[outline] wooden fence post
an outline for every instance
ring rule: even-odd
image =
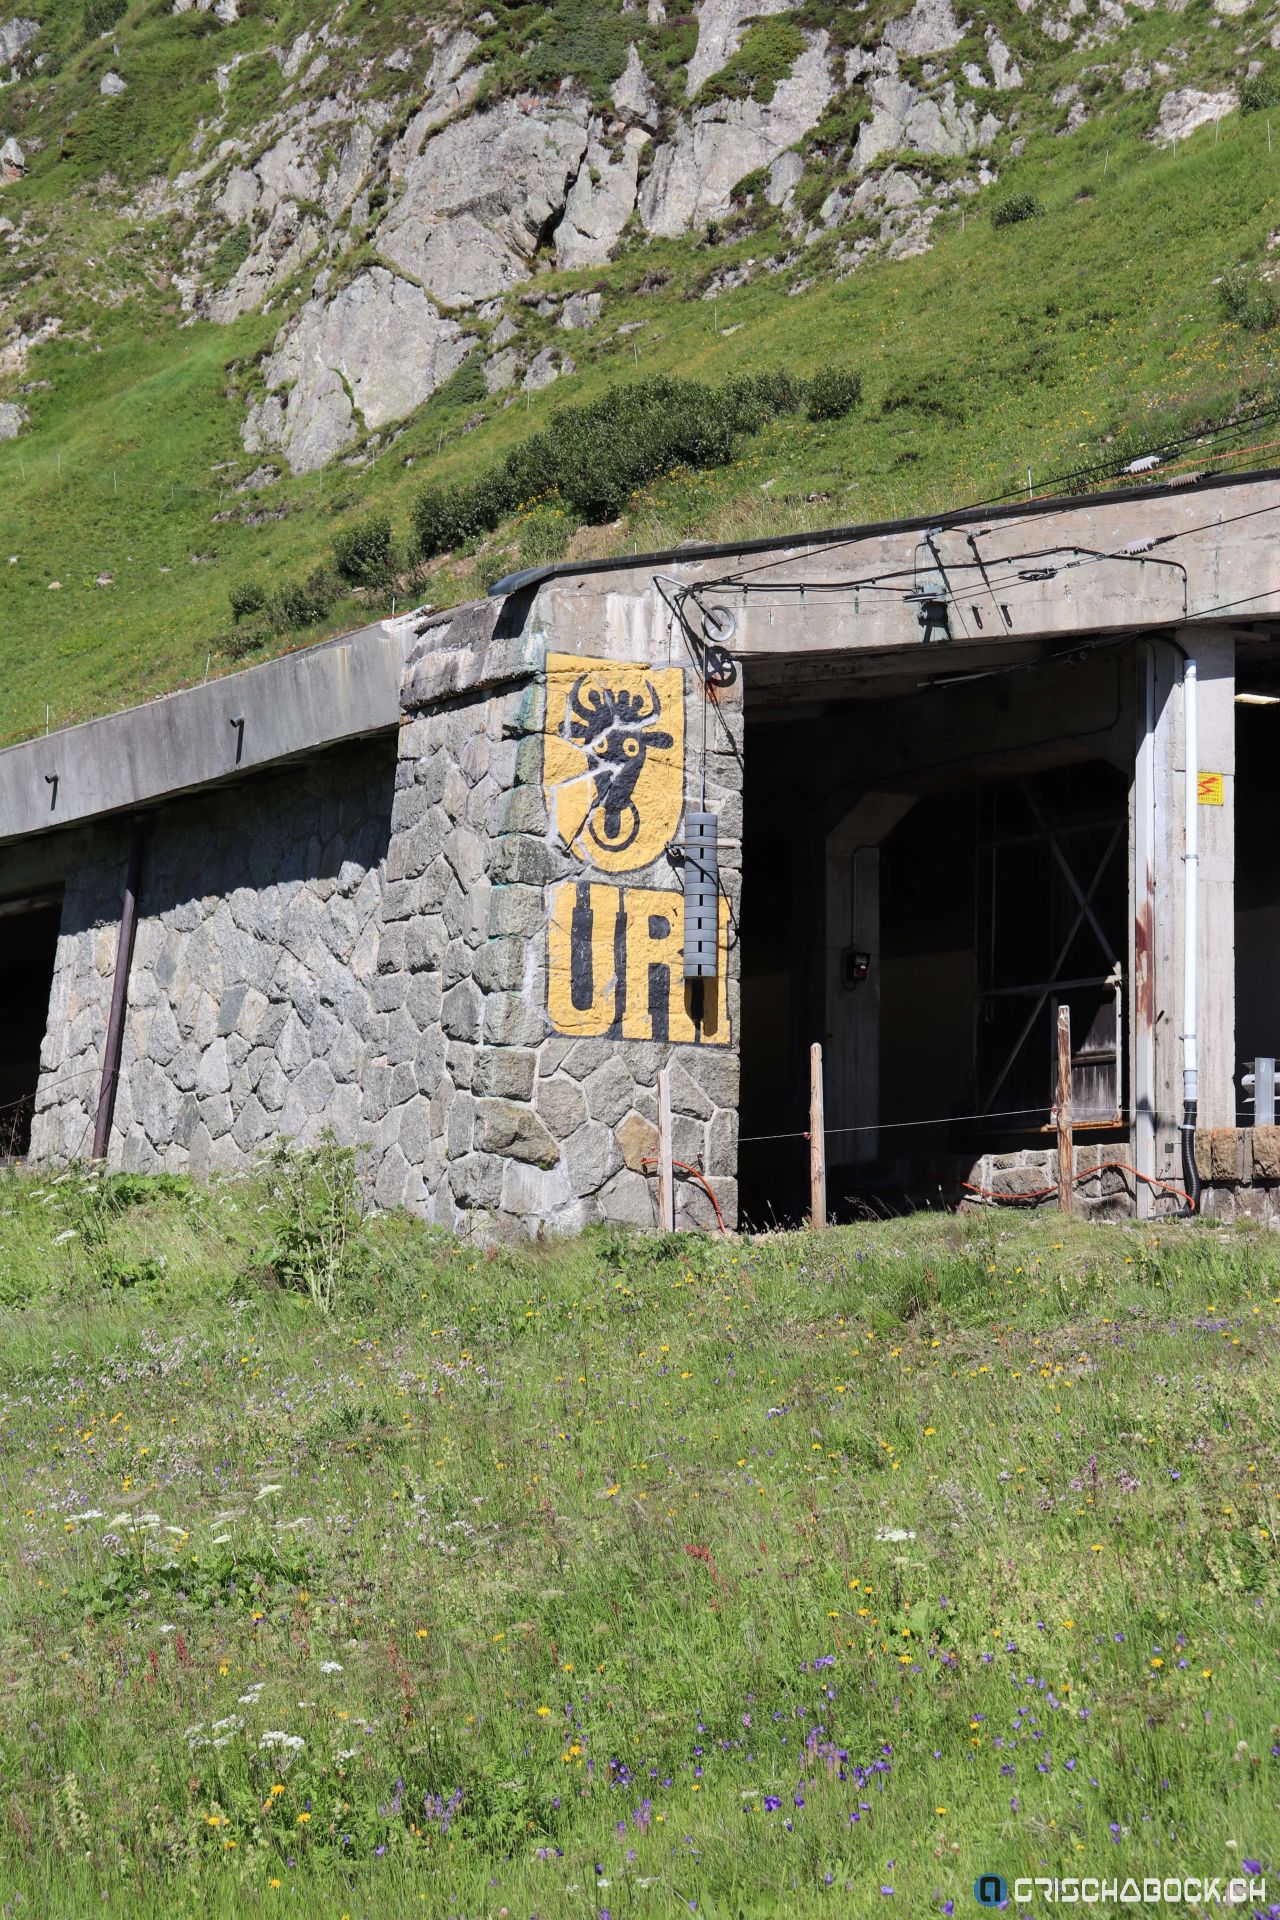
[[[811,1226],[818,1231],[827,1225],[827,1204],[822,1049],[820,1043],[813,1043],[810,1052],[810,1144]]]
[[[1057,1103],[1056,1110],[1059,1210],[1066,1215],[1072,1215],[1074,1195],[1074,1168],[1072,1112],[1071,1016],[1069,1006],[1063,1004],[1058,1007],[1057,1022]]]
[[[660,1231],[673,1232],[675,1227],[673,1154],[671,1094],[669,1068],[659,1069],[657,1079],[658,1101],[658,1210]]]

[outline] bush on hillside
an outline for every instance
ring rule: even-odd
[[[268,600],[266,606],[267,617],[274,630],[281,633],[313,624],[323,618],[328,610],[330,597],[322,578],[316,574],[305,582],[285,582]]]
[[[434,397],[434,403],[452,406],[474,407],[484,402],[488,395],[483,363],[480,356],[472,353],[438,389]]]
[[[1270,69],[1248,77],[1242,84],[1240,90],[1240,107],[1243,115],[1270,109],[1280,106],[1280,70]]]
[[[333,539],[332,550],[336,570],[344,581],[355,586],[376,587],[386,582],[392,570],[392,534],[390,520],[384,515],[374,514],[341,529]]]
[[[424,560],[477,539],[515,512],[553,494],[579,520],[598,525],[619,517],[640,487],[675,467],[709,468],[728,464],[739,436],[758,430],[768,419],[797,410],[809,391],[784,372],[736,377],[715,390],[697,382],[657,376],[621,384],[590,404],[557,408],[546,427],[513,449],[501,465],[472,483],[452,486],[430,484],[419,493],[411,514],[417,553]],[[845,372],[846,385],[857,377]]]
[[[1219,284],[1219,300],[1226,317],[1245,330],[1251,332],[1264,332],[1275,326],[1280,318],[1280,302],[1273,284],[1262,278],[1257,269],[1240,264],[1226,273]]]
[[[1009,194],[993,206],[991,214],[992,225],[997,228],[1044,216],[1045,209],[1039,200],[1029,192]]]
[[[819,371],[809,384],[806,410],[809,419],[814,422],[843,418],[857,405],[861,397],[862,384],[860,374],[854,370],[829,367]]]
[[[261,611],[266,606],[266,593],[258,583],[251,581],[240,581],[232,586],[229,593],[230,607],[234,624],[239,625],[243,619]]]
[[[86,0],[83,16],[84,31],[87,38],[97,38],[111,29],[123,16],[127,9],[127,0]]]

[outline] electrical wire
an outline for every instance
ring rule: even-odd
[[[1184,1200],[1194,1209],[1194,1201],[1184,1189],[1141,1172],[1129,1163],[1109,1160],[1073,1175],[1072,1186],[1079,1185],[1108,1171],[1119,1171],[1129,1174],[1153,1188]],[[1038,1202],[1049,1197],[1058,1197],[1060,1189],[1057,1184],[1020,1193],[1001,1193],[964,1180],[960,1187],[988,1202],[1015,1205]]]
[[[701,1171],[687,1163],[673,1160],[671,1164],[673,1168],[685,1173],[693,1179],[702,1187],[710,1201],[714,1212],[720,1235],[727,1237],[727,1231],[720,1206],[713,1190]],[[657,1157],[650,1156],[641,1160],[641,1167],[657,1166]]]
[[[1280,404],[1275,404],[1212,428],[1200,429],[1166,442],[1151,450],[1161,462],[1169,455],[1198,442],[1209,441],[1263,421],[1280,419]],[[1073,481],[1095,478],[1115,480],[1126,476],[1138,482],[1141,476],[1131,473],[1114,458],[1057,474],[1042,484],[1049,488],[1061,488]],[[942,529],[961,524],[970,516],[1020,497],[1023,490],[1019,487],[942,512],[932,524]],[[707,586],[728,584],[731,578],[741,580],[748,574],[761,573],[784,563],[793,556],[781,555],[774,559],[760,562],[720,581],[703,582]],[[850,535],[846,540],[822,543],[822,551],[838,551],[841,547],[860,544],[875,529],[869,528]],[[1044,508],[1044,518],[1070,509],[1070,497],[1055,499]],[[1018,516],[1023,524],[1038,516]],[[803,544],[804,536],[799,535],[797,544]],[[1159,467],[1151,469],[1153,475],[1159,473]]]
[[[949,1114],[932,1118],[893,1122],[864,1123],[856,1126],[823,1128],[824,1138],[855,1134],[926,1127],[1038,1115],[1049,1111],[1045,1105],[1028,1108],[954,1115]],[[751,1136],[739,1136],[739,1145],[771,1141],[800,1139],[809,1140],[812,1134],[808,1129]]]

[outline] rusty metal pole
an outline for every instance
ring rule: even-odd
[[[813,1043],[810,1050],[810,1175],[811,1197],[810,1225],[817,1230],[825,1228],[827,1221],[827,1204],[822,1049],[820,1043]]]
[[[1069,1006],[1062,1004],[1057,1010],[1057,1099],[1056,1110],[1059,1211],[1067,1215],[1072,1215],[1074,1194],[1074,1171],[1072,1111],[1071,1019]]]
[[[115,967],[94,1134],[93,1158],[105,1158],[112,1123],[123,1038],[123,1025],[134,946],[137,908],[143,858],[149,831],[149,822],[141,821],[136,825],[131,846],[120,919]]]
[[[665,1233],[673,1232],[675,1225],[672,1112],[669,1068],[662,1068],[657,1075],[658,1109],[658,1209],[660,1230]]]

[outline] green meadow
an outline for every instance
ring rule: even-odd
[[[976,1876],[1261,1877],[1280,1889],[1279,1449],[1280,1261],[1267,1233],[1174,1224],[1102,1228],[993,1212],[746,1240],[622,1235],[485,1250],[395,1216],[358,1220],[332,1160],[282,1198],[278,1171],[200,1189],[178,1180],[6,1174],[0,1193],[0,1486],[5,1516],[0,1614],[0,1892],[7,1914],[376,1917],[927,1916],[973,1911]]]

